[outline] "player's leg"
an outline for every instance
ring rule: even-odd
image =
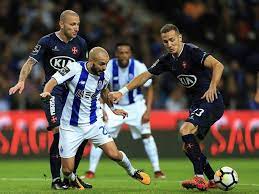
[[[139,170],[135,169],[132,165],[130,161],[124,152],[118,150],[116,145],[114,141],[111,141],[104,144],[100,145],[100,147],[109,158],[115,161],[126,170],[127,173],[132,177],[136,179],[142,183],[146,185],[149,185],[150,183],[150,179],[149,175]]]
[[[164,173],[161,171],[159,163],[159,160],[157,146],[153,137],[151,133],[151,130],[150,123],[146,123],[142,124],[141,132],[141,136],[145,151],[152,165],[154,173],[155,178],[159,178],[163,179],[166,178]]]
[[[86,178],[94,178],[95,176],[96,169],[99,163],[101,156],[103,152],[99,147],[92,146],[90,153],[89,160],[89,170],[86,172],[85,177]],[[117,138],[121,128],[121,126],[123,123],[123,119],[119,117],[120,118],[114,118],[114,114],[110,111],[108,111],[106,112],[108,119],[105,125],[108,132],[113,138]],[[116,114],[115,116],[117,116]]]
[[[52,189],[60,190],[69,188],[68,187],[68,186],[64,184],[61,180],[60,171],[61,165],[61,161],[58,148],[59,140],[59,127],[61,114],[63,105],[62,104],[60,100],[61,98],[57,95],[55,95],[55,91],[54,90],[52,94],[53,96],[48,100],[44,100],[42,104],[43,104],[43,108],[47,119],[49,124],[47,130],[53,132],[53,140],[50,147],[49,152],[50,169],[52,177],[52,181],[51,186]]]
[[[108,132],[104,125],[103,121],[97,121],[93,126],[91,131],[89,131],[92,141],[95,146],[99,146],[107,156],[111,159],[115,161],[127,171],[127,172],[131,177],[136,179],[140,181],[141,183],[146,184],[150,184],[150,177],[145,173],[135,169],[128,158],[123,152],[119,151],[111,136]]]
[[[64,178],[69,179],[70,185],[71,186],[73,187],[81,190],[87,188],[91,188],[93,187],[89,184],[88,183],[86,187],[82,182],[74,172],[73,173],[75,166],[75,156],[77,152],[79,147],[85,139],[84,138],[84,131],[81,129],[77,127],[69,126],[69,129],[60,127],[59,134],[60,134],[59,145],[59,152],[61,157],[62,167],[62,171]]]
[[[200,190],[206,190],[207,188],[207,183],[204,178],[203,173],[203,171],[206,161],[202,156],[202,153],[198,142],[194,134],[197,132],[198,127],[189,122],[184,122],[184,123],[180,129],[180,133],[182,137],[183,143],[183,148],[186,153],[186,154],[191,161],[193,165],[194,169],[195,177],[191,180],[184,181],[182,182],[182,186],[188,189],[189,188],[197,188]]]

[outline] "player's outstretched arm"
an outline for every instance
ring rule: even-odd
[[[103,89],[101,93],[101,97],[104,103],[105,102],[107,104],[114,114],[123,116],[123,118],[127,117],[128,115],[129,114],[125,111],[121,109],[115,109],[113,105],[113,103],[108,96],[109,92],[110,92],[108,88],[104,88],[106,89]]]
[[[33,66],[33,65],[37,63],[38,62],[34,59],[30,57],[29,57],[22,67],[21,72],[20,70],[19,80],[17,84],[9,89],[9,95],[15,94],[17,90],[19,90],[19,94],[21,94],[23,92],[25,84],[25,81],[30,73]]]
[[[204,66],[208,68],[212,69],[212,77],[209,88],[204,94],[201,98],[204,99],[204,98],[209,102],[213,102],[215,98],[216,99],[218,98],[217,93],[217,86],[221,78],[224,68],[223,64],[221,63],[216,59],[212,56],[211,55],[207,57],[204,62]]]
[[[43,98],[47,98],[47,99],[51,97],[51,93],[54,87],[58,84],[56,80],[57,79],[51,78],[46,84],[44,88],[44,91],[39,95]]]
[[[118,91],[116,92],[110,92],[109,94],[109,98],[115,103],[117,103],[122,97],[124,95],[129,91],[130,91],[136,88],[141,86],[148,80],[153,76],[150,72],[146,71],[136,77],[129,83]]]

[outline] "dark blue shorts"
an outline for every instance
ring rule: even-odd
[[[48,131],[52,130],[54,128],[59,126],[60,124],[60,120],[62,113],[63,107],[65,103],[66,96],[66,88],[62,86],[56,86],[53,90],[51,94],[52,94],[52,98],[48,100],[42,100],[43,108],[44,111],[49,124],[49,125],[47,128]]]
[[[223,99],[220,93],[218,95],[218,99],[214,100],[211,104],[205,100],[201,100],[200,102],[194,103],[191,106],[189,110],[189,116],[187,120],[185,121],[190,122],[196,126],[198,126],[198,130],[196,135],[198,139],[203,140],[206,135],[210,129],[210,128],[216,121],[220,119],[224,112],[224,106]]]

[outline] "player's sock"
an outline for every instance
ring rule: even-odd
[[[190,134],[182,136],[182,140],[184,141],[185,145],[185,150],[189,156],[189,158],[193,164],[194,168],[194,171],[196,175],[203,175],[203,171],[205,163],[205,161],[203,157],[202,156],[201,150],[199,145],[193,134]]]
[[[58,178],[60,178],[61,159],[59,155],[58,145],[59,143],[59,133],[55,133],[57,134],[54,134],[53,142],[52,143],[49,151],[50,157],[50,167],[53,181],[54,180]]]
[[[74,171],[73,171],[76,175],[76,171],[78,167],[82,157],[84,150],[86,143],[87,145],[88,140],[84,140],[79,147],[75,156]]]
[[[214,176],[215,172],[214,171],[210,165],[208,160],[204,154],[202,154],[202,157],[204,157],[206,161],[205,165],[204,166],[204,172],[208,179],[210,180],[214,180]]]
[[[151,162],[154,172],[159,171],[160,171],[159,161],[157,147],[154,139],[153,136],[150,136],[150,137],[142,139],[146,153],[147,153],[148,157]]]
[[[135,167],[134,169],[130,161],[124,152],[120,151],[122,153],[123,157],[121,161],[116,161],[117,163],[125,169],[130,176],[133,176],[136,170]]]
[[[89,164],[90,162],[89,167],[89,171],[94,172],[95,172],[101,156],[103,152],[101,148],[92,146],[90,153]]]
[[[64,178],[68,179],[72,181],[75,181],[76,177],[76,176],[73,172],[71,173],[67,173],[63,172],[63,174]]]

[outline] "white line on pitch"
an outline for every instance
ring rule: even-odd
[[[48,180],[48,181],[52,179],[49,178],[17,178],[19,177],[15,178],[10,178],[4,177],[6,178],[1,177],[3,178],[0,178],[0,181],[44,181]],[[98,180],[104,181],[111,182],[128,182],[128,180],[127,179],[123,180],[125,179],[115,179],[109,180],[101,179],[99,178]],[[254,183],[246,184],[238,183],[238,185],[245,186],[259,186],[259,184],[252,184]],[[183,181],[178,181],[162,180],[157,180],[155,181],[168,182],[172,182],[179,183]],[[93,180],[97,180],[97,179],[96,179]]]

